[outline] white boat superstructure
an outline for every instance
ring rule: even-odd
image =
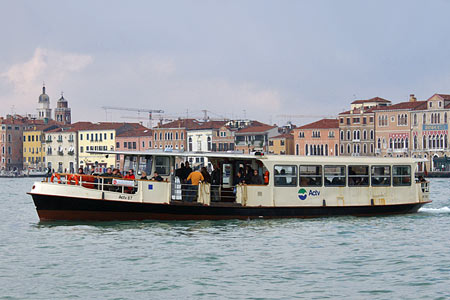
[[[107,155],[125,155],[125,170],[132,169],[150,174],[156,172],[162,177],[162,181],[148,180],[127,180],[118,178],[78,176],[78,180],[66,181],[76,176],[61,176],[61,181],[35,183],[31,192],[41,219],[93,219],[97,220],[122,219],[217,219],[240,218],[309,217],[336,215],[372,215],[416,212],[422,205],[429,202],[428,182],[414,178],[418,161],[410,158],[337,157],[306,156],[308,157],[252,154],[217,153],[167,152],[154,151],[134,152],[105,151],[100,153]],[[194,186],[185,183],[175,176],[181,162],[189,157],[206,157],[219,170],[220,178],[219,183],[202,182]],[[257,171],[262,181],[258,184],[243,182],[236,178],[237,174],[246,168]]]

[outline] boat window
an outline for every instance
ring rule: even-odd
[[[300,186],[322,186],[322,166],[320,165],[301,165],[299,168],[299,172],[300,180],[299,178]]]
[[[344,166],[334,166],[330,165],[328,166],[324,166],[324,180],[325,186],[345,186],[346,182],[346,167]]]
[[[371,182],[372,186],[390,186],[391,182],[391,171],[390,166],[372,166],[371,171]]]
[[[297,186],[297,166],[293,165],[277,165],[275,166],[274,167],[274,174],[275,186]]]
[[[136,171],[136,156],[125,156],[124,160],[124,164],[123,169],[124,171],[128,171],[128,170],[132,169]]]
[[[169,157],[156,156],[155,159],[155,171],[160,175],[169,175],[170,166],[169,163],[170,162]]]
[[[146,156],[144,157],[140,157],[138,169],[137,171],[140,172],[144,171],[148,174],[151,174],[152,164],[152,157],[150,156]]]
[[[368,186],[369,184],[369,167],[367,166],[360,165],[358,166],[348,166],[348,185],[351,186]]]
[[[409,166],[393,166],[393,185],[396,186],[407,186],[411,185],[411,167]]]

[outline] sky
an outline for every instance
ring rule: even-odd
[[[289,1],[234,0],[220,1],[82,1],[18,1],[1,1],[0,8],[0,115],[36,113],[37,103],[44,82],[53,108],[63,92],[71,107],[73,121],[137,121],[138,113],[125,111],[104,111],[102,106],[165,110],[163,118],[184,117],[201,117],[206,109],[210,118],[249,118],[280,125],[289,120],[298,125],[313,121],[321,116],[331,116],[348,109],[353,100],[381,97],[396,103],[408,100],[410,94],[415,94],[419,100],[424,100],[436,93],[450,93],[450,25],[448,21],[450,0],[412,1],[349,1],[345,0]],[[310,118],[293,116],[310,114]]]

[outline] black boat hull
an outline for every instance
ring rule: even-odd
[[[360,216],[366,216],[414,213],[427,202],[389,205],[347,206],[271,207],[245,207],[229,204],[214,204],[207,206],[196,203],[155,204],[149,203],[140,203],[121,201],[112,201],[97,199],[90,199],[71,197],[64,197],[31,193],[39,216],[40,220],[102,220],[106,221],[119,220],[144,220],[148,219],[161,220],[207,220],[273,218],[304,218],[347,215]]]

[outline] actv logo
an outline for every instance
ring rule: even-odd
[[[301,200],[305,200],[307,197],[307,192],[304,188],[300,188],[302,189],[299,189],[298,194],[299,199]]]

